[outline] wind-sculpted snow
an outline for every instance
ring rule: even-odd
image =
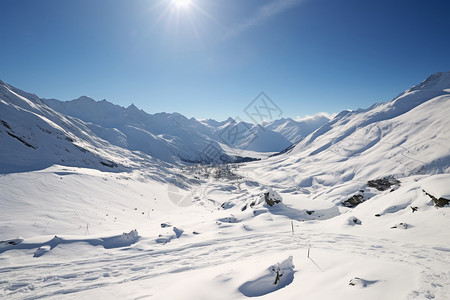
[[[5,241],[0,241],[0,254],[6,251],[29,249],[37,249],[33,257],[39,257],[51,250],[60,245],[75,243],[85,243],[94,246],[102,246],[106,249],[116,248],[128,246],[138,241],[139,236],[136,230],[133,230],[128,233],[124,233],[120,235],[104,237],[91,238],[84,238],[72,236],[68,237],[62,236],[55,236],[50,239],[43,237],[33,239],[43,241],[30,241],[22,239],[19,243],[16,239]]]
[[[243,294],[248,297],[257,297],[265,295],[276,291],[289,285],[294,279],[294,270],[293,257],[290,257],[285,260],[270,267],[258,278],[251,281],[245,283],[239,287],[239,291]]]

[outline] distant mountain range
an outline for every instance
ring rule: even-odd
[[[291,119],[284,119],[261,125],[235,121],[231,118],[221,122],[212,119],[199,121],[193,118],[189,119],[179,113],[163,113],[149,114],[132,105],[126,108],[111,103],[105,100],[97,101],[85,96],[66,102],[53,99],[41,99],[35,95],[26,92],[0,81],[1,105],[0,117],[2,124],[0,128],[0,135],[3,145],[0,151],[0,164],[4,170],[19,168],[34,168],[55,163],[98,168],[121,167],[132,167],[136,162],[155,159],[174,164],[197,163],[213,163],[236,162],[265,157],[272,153],[281,151],[327,122],[327,118],[320,118],[311,122],[297,122]]]
[[[0,81],[0,173],[40,168],[54,164],[112,170],[122,170],[147,165],[170,163],[178,165],[197,163],[220,163],[241,162],[267,158],[281,151],[281,154],[270,160],[271,168],[275,161],[289,161],[289,168],[302,168],[294,162],[315,160],[343,162],[348,161],[350,165],[339,163],[331,172],[341,172],[343,177],[354,176],[347,168],[361,168],[368,172],[384,158],[398,163],[383,166],[393,172],[405,172],[439,168],[441,162],[450,163],[449,139],[450,91],[450,72],[434,74],[421,83],[407,90],[391,101],[375,104],[368,108],[341,112],[331,120],[320,115],[301,121],[282,119],[259,125],[236,121],[231,118],[224,121],[189,119],[179,113],[163,113],[149,114],[132,105],[126,108],[111,103],[105,100],[97,101],[85,96],[66,102],[53,99],[43,99]],[[299,172],[304,176],[309,172]]]

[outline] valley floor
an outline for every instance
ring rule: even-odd
[[[340,206],[335,200],[338,194],[346,195],[355,188],[351,185],[331,189],[326,192],[306,194],[273,185],[283,198],[283,202],[272,207],[258,202],[266,188],[248,174],[234,181],[201,179],[201,184],[184,191],[170,184],[155,181],[142,173],[105,173],[92,170],[54,166],[46,170],[0,176],[0,297],[11,299],[61,298],[194,299],[244,299],[250,297],[269,299],[450,299],[450,235],[448,231],[449,207],[436,208],[422,190],[438,182],[449,179],[449,175],[418,176],[401,179],[402,185],[396,191],[374,193],[371,199],[353,209]],[[276,269],[281,275],[276,285]],[[352,222],[356,217],[362,224]],[[414,213],[410,207],[418,207]],[[407,224],[407,230],[399,224]]]

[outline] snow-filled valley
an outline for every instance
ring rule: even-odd
[[[255,125],[229,119],[223,122],[190,119],[178,114],[148,114],[132,106],[125,108],[106,102],[83,98],[68,102],[41,99],[0,81],[0,297],[7,299],[67,298],[88,299],[450,299],[450,111],[450,72],[435,74],[391,100],[365,109],[341,112],[332,119],[304,123],[287,120]],[[211,146],[222,159],[221,164],[205,160],[202,153]],[[238,141],[225,139],[222,133],[232,127],[243,134]]]

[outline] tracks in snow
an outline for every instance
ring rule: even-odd
[[[357,255],[363,255],[408,264],[421,266],[422,270],[421,288],[411,293],[409,298],[431,297],[445,292],[442,287],[450,285],[450,274],[439,270],[433,270],[433,266],[450,266],[450,257],[438,247],[422,246],[418,249],[417,244],[403,244],[389,239],[375,239],[343,234],[320,233],[309,230],[304,230],[294,236],[288,233],[257,233],[228,238],[217,238],[197,243],[172,243],[164,245],[148,244],[152,241],[144,239],[135,246],[115,250],[100,257],[79,259],[75,255],[72,261],[60,263],[42,263],[43,258],[36,259],[36,264],[0,268],[0,297],[17,298],[39,298],[74,293],[85,290],[132,281],[152,278],[171,273],[179,273],[242,260],[262,251],[290,251],[305,249],[305,256],[308,243],[312,244],[314,248],[337,251],[343,251]],[[148,251],[149,246],[154,247]]]

